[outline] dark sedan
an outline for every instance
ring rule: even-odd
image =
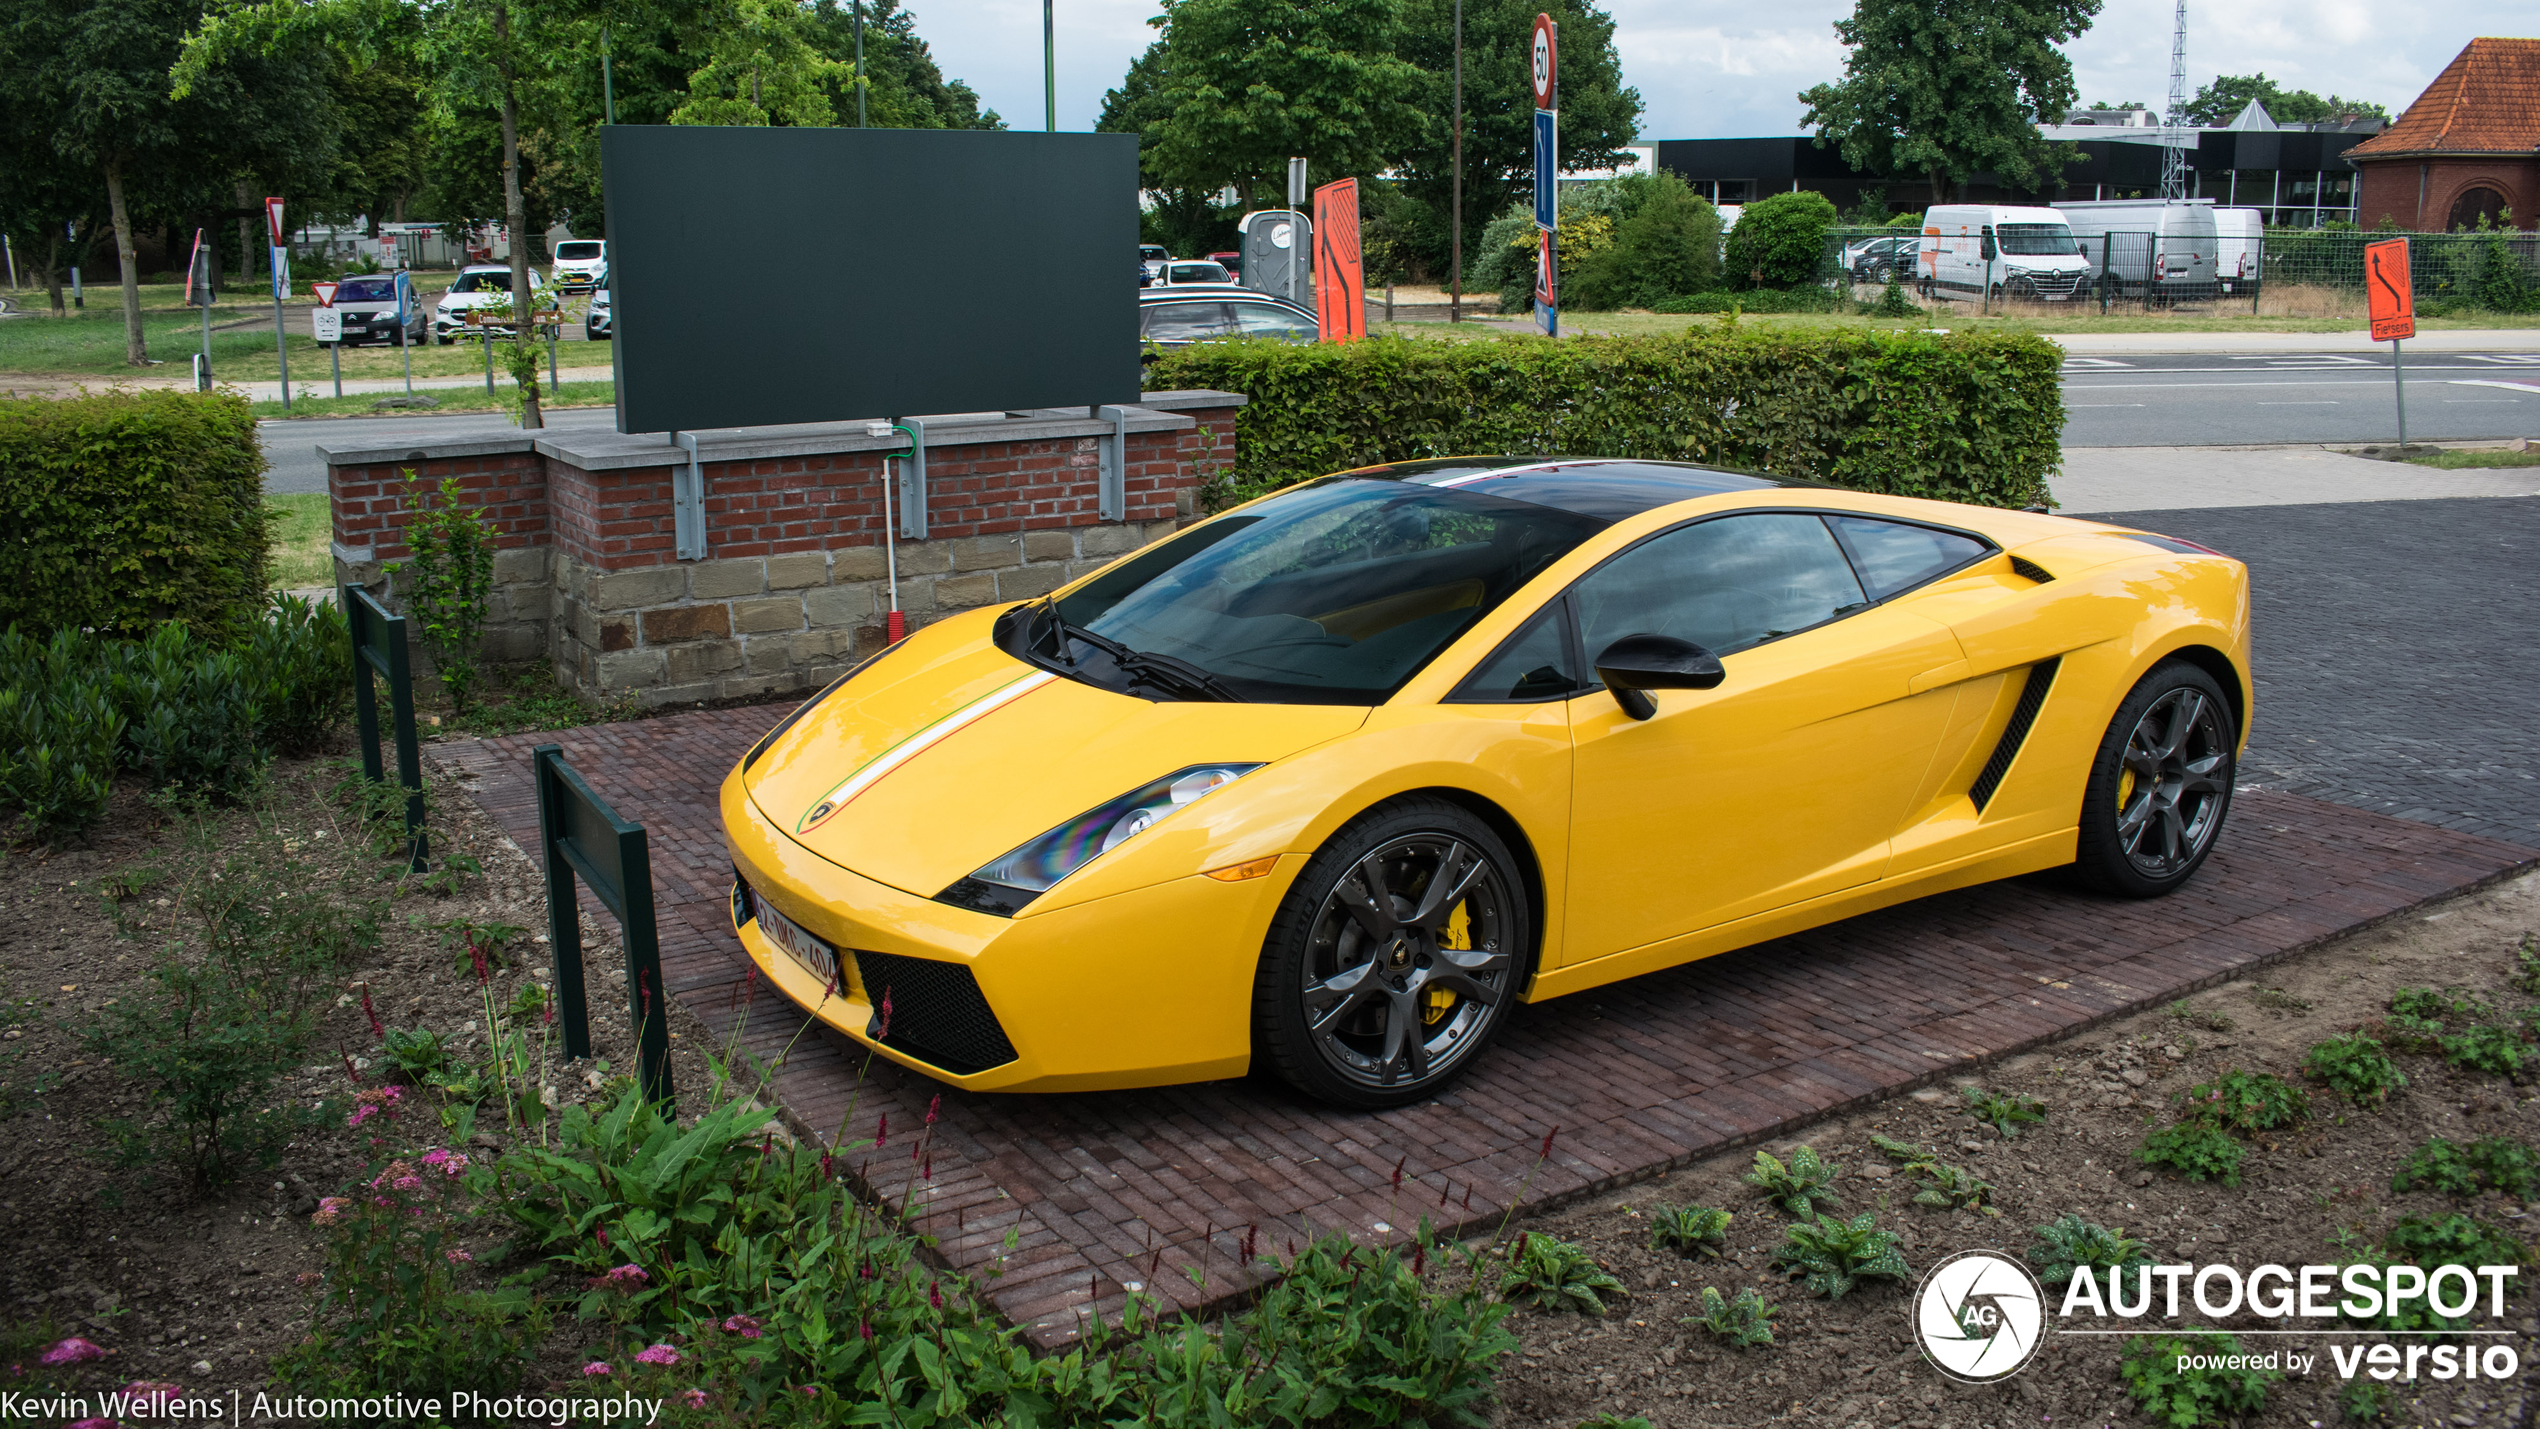
[[[1232,285],[1157,287],[1140,292],[1140,329],[1143,342],[1155,348],[1178,348],[1194,342],[1242,337],[1273,337],[1288,341],[1311,342],[1319,340],[1319,322],[1312,311],[1257,291]]]

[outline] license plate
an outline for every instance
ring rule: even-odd
[[[838,981],[838,963],[836,951],[828,944],[788,918],[761,897],[754,899],[761,931],[769,940],[820,979],[825,988]]]

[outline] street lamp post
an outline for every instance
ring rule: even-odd
[[[1054,0],[1044,0],[1045,99],[1046,103],[1046,132],[1056,133],[1056,118],[1054,46]]]
[[[1452,193],[1451,216],[1451,277],[1450,322],[1461,322],[1461,243],[1462,231],[1461,208],[1462,174],[1461,158],[1462,84],[1462,34],[1463,0],[1454,0],[1453,112],[1451,142]]]

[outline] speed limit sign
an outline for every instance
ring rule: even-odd
[[[1556,63],[1555,25],[1548,15],[1539,14],[1535,21],[1531,51],[1531,75],[1535,105],[1539,109],[1553,108]]]

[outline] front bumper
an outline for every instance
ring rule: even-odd
[[[1253,981],[1268,922],[1305,859],[1286,854],[1269,877],[1230,884],[1193,874],[1118,895],[1011,920],[935,902],[874,881],[813,855],[760,814],[736,766],[721,788],[721,813],[735,872],[749,894],[733,898],[736,932],[753,962],[778,990],[822,1021],[885,1057],[945,1082],[973,1090],[1067,1092],[1176,1084],[1241,1075],[1248,1067]],[[753,913],[762,900],[842,952],[838,989],[765,937]],[[893,1000],[893,1026],[884,1038],[877,1010],[886,991]],[[1000,1046],[1012,1056],[996,1065],[976,1065]]]

